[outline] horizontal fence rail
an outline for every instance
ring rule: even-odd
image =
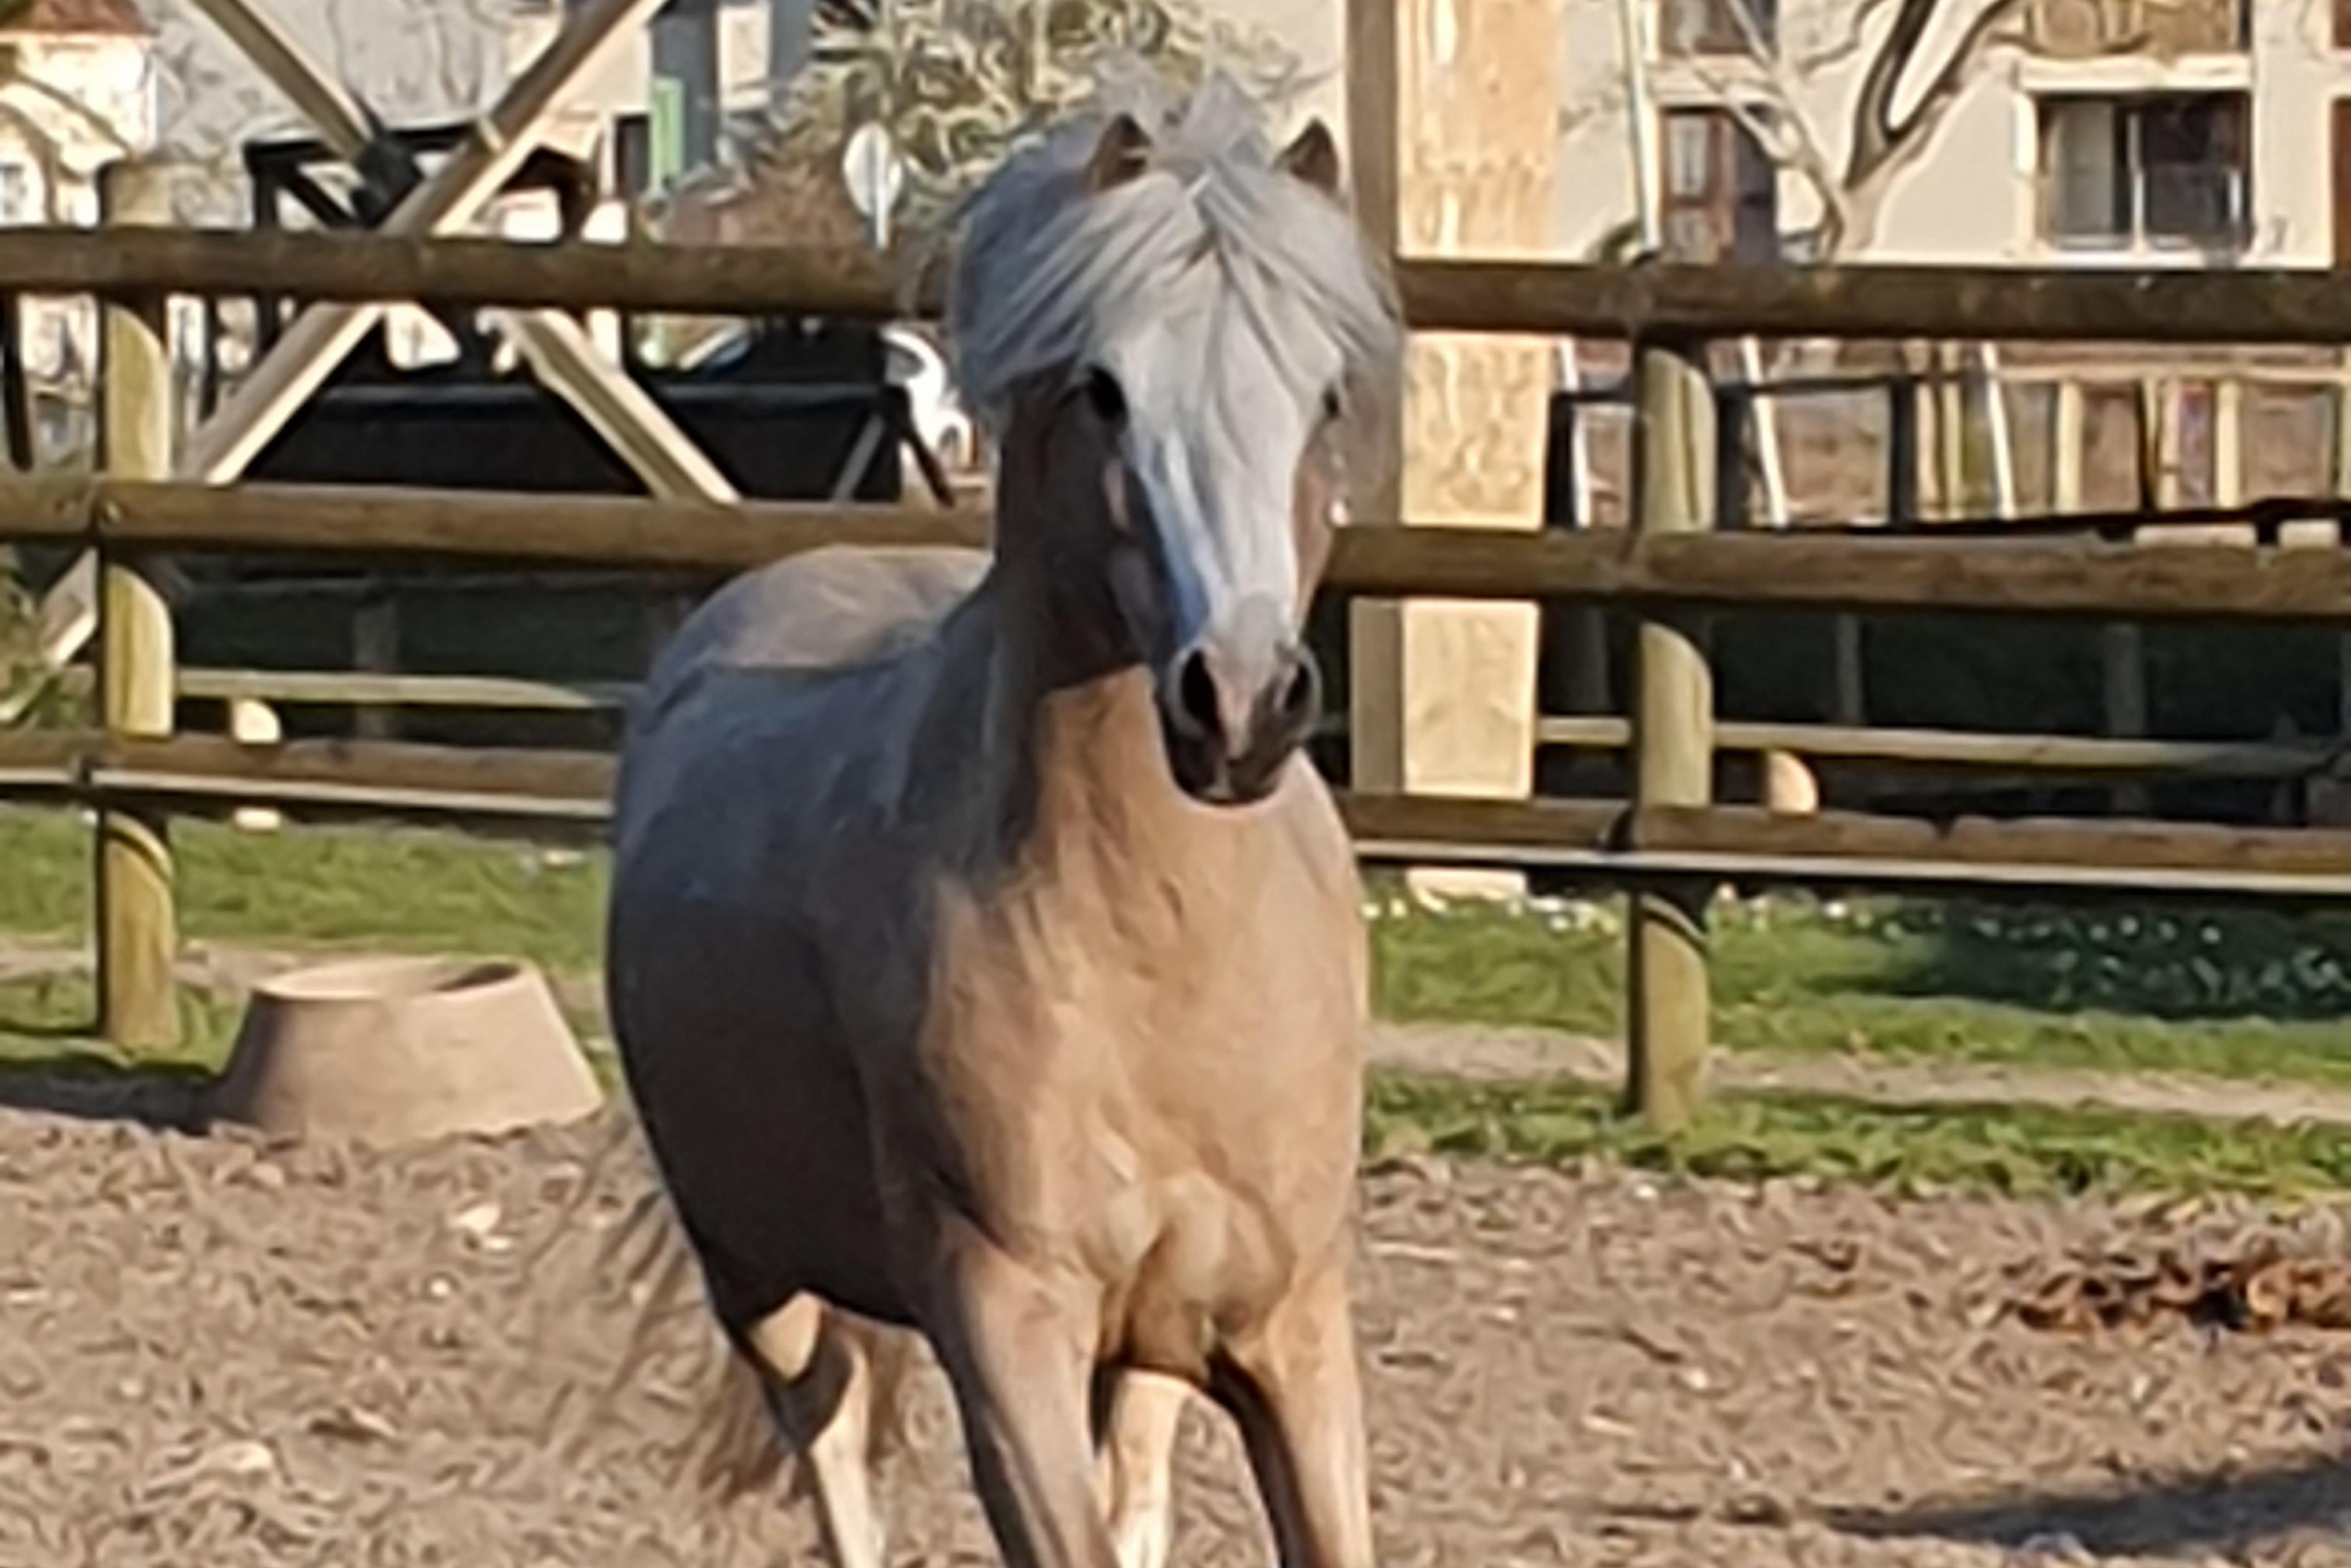
[[[1876,883],[2053,892],[2126,889],[2154,894],[2245,893],[2330,899],[2351,895],[2351,831],[2250,829],[2070,820],[1909,819],[1838,812],[1788,816],[1748,807],[1638,807],[1613,801],[1501,801],[1342,791],[1339,804],[1366,862],[1528,865],[1586,871],[1614,880],[1711,877],[1842,885]],[[133,741],[89,730],[0,736],[0,783],[16,794],[88,800],[162,797],[189,803],[292,805],[369,814],[518,819],[599,825],[608,820],[615,760],[606,753],[369,741],[299,741],[257,746],[204,735]]]
[[[2154,340],[2176,343],[2308,344],[2340,340],[2351,328],[2351,274],[2320,269],[2043,269],[1926,266],[1720,267],[1660,263],[1626,267],[1404,258],[1395,269],[1405,317],[1418,329],[1609,337],[1636,336],[2092,340]],[[613,309],[721,315],[789,314],[876,321],[937,313],[938,290],[908,259],[806,247],[518,243],[489,238],[423,238],[361,233],[48,229],[0,232],[0,292],[249,295],[265,283],[268,293],[319,300]]]
[[[2066,735],[2034,735],[1884,726],[1855,726],[1722,720],[1714,725],[1713,744],[1718,752],[1782,751],[1810,761],[2014,772],[2026,777],[2190,774],[2206,778],[2293,779],[2327,772],[2346,759],[2346,746],[2332,740],[2178,740]],[[1536,739],[1542,746],[1618,750],[1633,744],[1633,726],[1626,718],[1605,715],[1553,715],[1537,720]]]
[[[2334,772],[2351,759],[2345,743],[2329,739],[2188,740],[2004,733],[1906,727],[1724,720],[1714,726],[1714,748],[1719,753],[1779,751],[1818,761],[2012,774],[2031,778],[2180,775],[2216,779],[2288,779]],[[636,683],[340,671],[187,668],[176,674],[176,693],[185,700],[322,706],[371,706],[559,712],[609,712],[626,708],[640,688]],[[1551,715],[1537,720],[1536,741],[1541,746],[1596,750],[1625,749],[1634,739],[1631,721],[1609,715]],[[60,673],[59,688],[79,696],[92,689],[91,672],[77,666]],[[1334,713],[1325,719],[1322,734],[1343,734],[1344,716]]]
[[[1324,580],[1332,591],[1364,595],[1608,601],[1634,606],[1991,613],[2084,618],[2325,622],[2351,620],[2351,551],[2253,544],[2151,545],[2064,538],[1940,539],[1917,534],[1538,532],[1487,528],[1426,528],[1357,525],[1340,532]],[[727,573],[828,545],[982,547],[987,524],[977,513],[793,503],[716,504],[588,495],[523,495],[381,487],[97,481],[0,481],[0,538],[95,544],[115,549],[400,556]]]
[[[600,712],[625,708],[638,689],[636,683],[600,681],[547,681],[504,677],[376,673],[191,668],[179,672],[174,685],[182,698],[222,702],[244,701],[299,706],[448,707],[557,712]]]

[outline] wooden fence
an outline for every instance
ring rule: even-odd
[[[2013,769],[2210,770],[2273,778],[2332,771],[2339,747],[2276,743],[2213,745],[1715,724],[1704,618],[1715,609],[1994,613],[2119,622],[2178,620],[2351,623],[2351,553],[2261,543],[2169,547],[2132,542],[2145,517],[2044,519],[2007,538],[1912,532],[1717,533],[1713,405],[1698,351],[1708,339],[1749,334],[2266,342],[2323,340],[2351,321],[2351,275],[2048,273],[1917,268],[1620,269],[1405,262],[1399,286],[1416,328],[1625,335],[1632,341],[1640,446],[1633,529],[1550,533],[1359,525],[1343,533],[1326,580],[1334,594],[1579,601],[1621,607],[1638,620],[1639,664],[1631,715],[1551,721],[1552,738],[1628,747],[1636,760],[1631,801],[1499,801],[1350,793],[1343,808],[1367,859],[1564,867],[1632,890],[1634,1099],[1666,1125],[1686,1117],[1702,1090],[1706,1040],[1705,894],[1723,881],[2314,898],[2351,894],[2351,833],[2124,821],[1918,821],[1830,812],[1787,814],[1712,803],[1714,754],[1740,746]],[[168,816],[176,811],[263,801],[313,810],[593,823],[603,816],[611,759],[594,754],[360,741],[258,745],[172,732],[175,697],[433,701],[417,677],[375,676],[380,691],[300,673],[174,670],[169,615],[148,571],[157,557],[205,551],[325,552],[502,568],[718,575],[825,543],[980,542],[985,520],[967,514],[883,508],[172,482],[159,302],[166,292],[245,293],[256,277],[298,298],[882,317],[900,309],[887,273],[866,261],[758,249],[692,250],[280,234],[0,234],[0,299],[23,291],[96,291],[105,302],[104,475],[0,481],[0,538],[89,547],[103,563],[96,730],[0,734],[0,792],[89,800],[100,808],[99,976],[104,1027],[133,1049],[175,1030]],[[2340,517],[2337,502],[2285,498],[2198,514],[2252,525],[2265,541],[2296,519]],[[608,705],[620,693],[482,681],[451,701]]]

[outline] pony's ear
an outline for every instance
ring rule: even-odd
[[[1276,167],[1335,198],[1342,197],[1340,156],[1336,142],[1324,122],[1318,117],[1311,120],[1293,141],[1278,155]]]
[[[1105,127],[1085,170],[1090,190],[1097,194],[1125,183],[1145,172],[1152,145],[1148,135],[1133,116],[1121,111]]]

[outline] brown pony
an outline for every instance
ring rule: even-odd
[[[1340,511],[1345,439],[1395,387],[1403,335],[1386,276],[1339,198],[1336,151],[1319,122],[1277,154],[1236,89],[1217,80],[1178,105],[1069,122],[999,168],[961,214],[947,311],[960,386],[1001,444],[993,552],[823,550],[733,582],[686,623],[649,679],[622,764],[608,937],[611,1008],[632,1094],[716,1317],[814,1474],[834,1554],[848,1568],[883,1562],[864,1466],[877,1378],[860,1318],[917,1330],[946,1371],[991,1529],[1017,1568],[1134,1568],[1165,1553],[1169,1455],[1184,1391],[1200,1390],[1238,1422],[1286,1564],[1367,1568],[1373,1553],[1349,1281],[1368,979],[1354,860],[1329,793],[1299,748],[1319,716],[1316,674],[1299,632]]]

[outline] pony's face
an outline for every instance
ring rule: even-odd
[[[1206,250],[1161,298],[1075,366],[1061,391],[1061,419],[1082,423],[1085,442],[1100,454],[1100,515],[1108,536],[1110,587],[1131,641],[1151,670],[1166,755],[1176,784],[1196,800],[1245,805],[1270,794],[1322,711],[1319,674],[1300,635],[1340,509],[1339,434],[1347,411],[1345,355],[1300,303],[1271,287],[1236,287],[1228,258]],[[1338,173],[1328,134],[1316,123],[1278,162],[1285,173],[1332,192]],[[1103,155],[1121,156],[1115,123]]]

